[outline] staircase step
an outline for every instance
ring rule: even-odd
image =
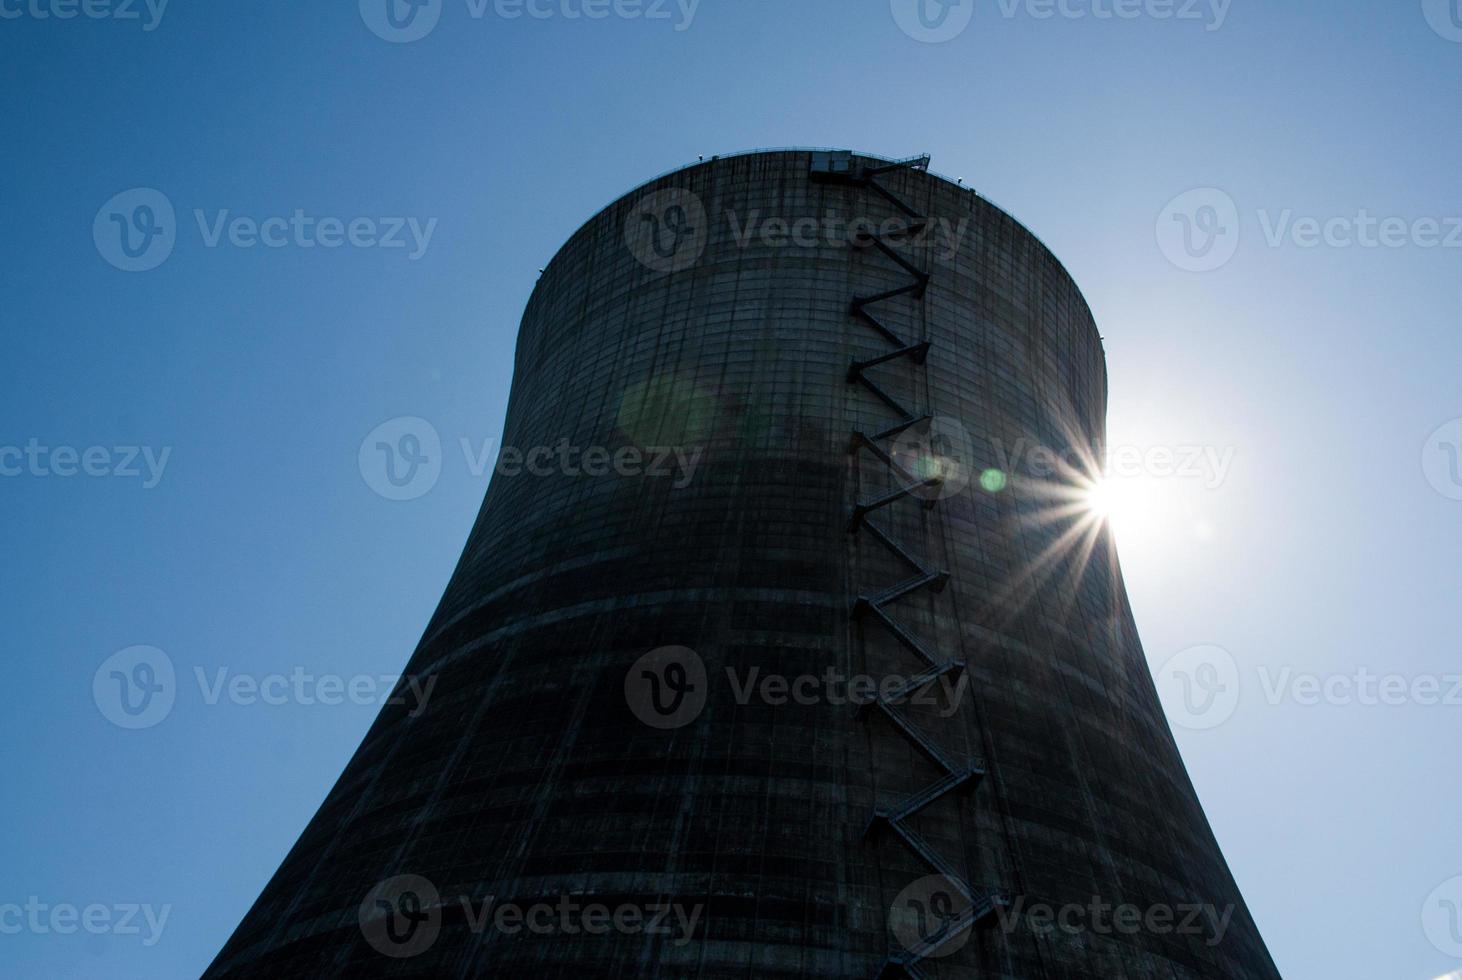
[[[953,773],[930,785],[904,802],[901,807],[890,816],[890,821],[901,821],[907,819],[944,796],[973,783],[977,783],[984,775],[983,769],[973,768],[966,771]]]
[[[920,589],[927,587],[938,594],[947,583],[949,577],[947,572],[928,572],[896,584],[870,597],[869,601],[875,606],[881,607]]]
[[[885,696],[880,696],[876,699],[890,705],[898,704],[911,697],[919,691],[946,675],[960,673],[965,667],[965,661],[951,661],[943,663],[910,679],[898,689]],[[872,701],[860,704],[855,714],[861,714]]]
[[[859,599],[859,607],[874,614],[902,644],[932,668],[939,668],[942,664],[923,646],[922,642],[881,608],[872,604],[870,599],[865,597]]]
[[[955,766],[940,749],[893,707],[876,700],[874,703],[891,722],[933,763],[947,774],[951,774],[961,771],[960,767]]]

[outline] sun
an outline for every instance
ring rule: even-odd
[[[1186,548],[1190,553],[1194,546],[1202,546],[1215,539],[1218,529],[1211,515],[1211,503],[1203,497],[1205,491],[1188,482],[1142,474],[1110,474],[1082,482],[1081,500],[1087,519],[1097,525],[1105,525],[1127,554],[1140,561],[1154,558],[1160,553],[1171,553],[1174,548]]]
[[[1082,576],[1091,573],[1119,576],[1117,553],[1119,547],[1128,570],[1156,577],[1158,582],[1223,545],[1224,512],[1214,494],[1220,475],[1186,472],[1174,463],[1176,451],[1156,443],[1140,452],[1111,453],[1093,447],[1081,428],[1073,425],[1060,428],[1068,452],[1055,454],[1056,464],[1026,472],[976,468],[982,493],[1012,497],[1029,527],[1040,536],[1041,545],[995,599],[1020,606],[1020,595],[1063,575],[1070,595],[1076,595]]]
[[[1143,496],[1141,489],[1133,480],[1105,476],[1094,480],[1085,491],[1085,504],[1091,515],[1115,525],[1128,523]]]
[[[1085,504],[1090,513],[1099,518],[1107,518],[1116,506],[1118,493],[1110,480],[1100,478],[1085,490]]]
[[[1121,476],[1109,474],[1090,481],[1083,491],[1083,503],[1091,520],[1106,523],[1121,542],[1128,545],[1142,545],[1163,534],[1175,521],[1173,493],[1158,480],[1140,476]]]

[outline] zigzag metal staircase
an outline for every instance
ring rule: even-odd
[[[894,346],[887,353],[851,363],[847,381],[863,385],[897,415],[900,421],[874,434],[853,431],[850,452],[854,457],[866,451],[890,469],[897,487],[872,498],[854,500],[848,533],[865,532],[911,569],[911,577],[871,594],[858,595],[854,608],[855,616],[876,620],[908,651],[926,667],[897,690],[858,707],[859,716],[871,710],[881,713],[943,776],[892,809],[875,807],[864,837],[887,829],[961,894],[966,903],[963,910],[927,941],[891,953],[877,976],[884,977],[903,975],[918,980],[927,976],[920,963],[994,913],[1003,900],[999,894],[973,891],[958,871],[905,821],[950,793],[973,790],[986,774],[979,763],[958,764],[899,712],[896,706],[947,675],[956,676],[966,667],[963,660],[941,659],[889,613],[888,607],[920,589],[942,592],[950,574],[925,566],[871,519],[877,512],[906,497],[941,487],[941,475],[921,477],[909,472],[883,445],[915,427],[932,422],[933,415],[912,412],[868,375],[872,369],[904,357],[923,367],[930,348],[930,342],[908,343],[876,317],[870,307],[905,296],[922,300],[931,276],[898,253],[885,238],[870,230],[859,230],[855,244],[874,247],[910,276],[909,284],[852,300],[851,313]],[[901,168],[926,169],[930,158],[922,156],[875,166],[863,166],[849,153],[820,153],[813,156],[811,178],[869,189],[883,197],[909,220],[901,235],[921,235],[928,220],[876,180],[878,176]],[[937,494],[922,500],[925,509],[937,506]]]

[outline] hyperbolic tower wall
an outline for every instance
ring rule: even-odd
[[[1270,978],[1278,975],[1219,852],[1159,706],[1106,531],[1092,532],[1090,555],[1069,533],[1075,514],[1053,521],[1019,445],[1094,456],[1103,436],[1106,382],[1102,344],[1080,292],[1052,254],[1003,211],[924,166],[850,154],[778,151],[719,158],[663,176],[609,206],[570,238],[542,275],[522,321],[503,445],[518,448],[671,446],[701,453],[696,466],[659,476],[633,467],[495,476],[458,566],[407,670],[438,679],[428,711],[387,706],[310,825],[211,968],[209,976],[821,977]],[[508,901],[700,908],[691,941],[629,928],[539,936],[478,927],[459,899]],[[1233,910],[1224,931],[1045,929],[1022,913],[1035,904],[1092,906]],[[801,699],[746,695],[738,685],[764,676],[893,679],[859,708],[825,685]],[[428,927],[381,930],[410,912]]]

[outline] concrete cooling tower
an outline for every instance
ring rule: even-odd
[[[1054,256],[1015,220],[966,187],[928,172],[928,158],[889,160],[850,152],[793,150],[719,157],[660,177],[611,204],[572,236],[543,272],[522,319],[500,460],[458,565],[405,673],[436,682],[428,707],[386,706],[326,800],[207,974],[212,977],[1100,978],[1262,980],[1278,976],[1200,807],[1159,704],[1106,528],[1080,501],[1105,437],[1106,375],[1101,341],[1081,292]]]

